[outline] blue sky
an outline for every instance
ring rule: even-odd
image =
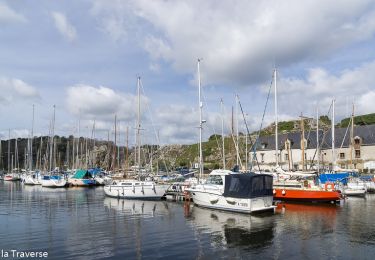
[[[155,142],[155,132],[159,132],[161,143],[192,143],[198,140],[197,88],[196,67],[197,58],[203,58],[201,65],[202,82],[205,99],[204,118],[208,120],[203,133],[206,138],[213,133],[221,131],[220,99],[223,98],[225,106],[225,133],[229,131],[231,108],[238,93],[248,119],[251,130],[259,128],[274,65],[278,67],[279,109],[279,120],[295,118],[301,114],[314,116],[317,105],[321,111],[327,111],[332,98],[336,99],[338,119],[346,116],[350,111],[351,102],[355,103],[356,113],[375,113],[372,103],[375,97],[375,53],[374,49],[375,17],[375,3],[371,1],[202,1],[117,1],[94,0],[40,1],[36,2],[15,0],[9,1],[0,1],[0,115],[1,121],[0,136],[7,139],[8,129],[12,129],[12,136],[28,136],[31,126],[32,104],[35,104],[35,134],[48,134],[53,105],[56,105],[56,132],[61,135],[78,134],[78,121],[81,117],[81,135],[88,135],[95,119],[97,131],[96,137],[104,138],[112,127],[115,114],[119,117],[123,143],[126,126],[130,128],[130,143],[134,143],[134,129],[136,114],[136,79],[140,74],[144,90],[142,101],[142,123],[144,127],[143,142]],[[269,102],[265,125],[273,122],[273,102]]]

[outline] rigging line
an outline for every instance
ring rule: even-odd
[[[272,78],[269,87],[269,88],[265,105],[263,112],[262,118],[261,122],[260,127],[256,136],[256,139],[253,146],[250,150],[253,150],[253,160],[256,159],[256,145],[257,145],[259,141],[260,135],[262,129],[265,116],[270,95],[273,83],[273,76]]]
[[[346,129],[345,134],[344,136],[341,144],[340,149],[342,148],[347,134],[352,121],[352,118],[350,118],[349,123]]]
[[[247,133],[245,134],[250,135],[246,119],[244,113],[241,102],[239,101],[238,100],[239,104],[243,118],[245,125]],[[255,155],[255,160],[256,160],[259,171],[259,172],[261,171],[260,168],[260,166],[257,158]],[[254,145],[252,141],[250,137],[249,140],[250,138],[250,142],[251,146],[255,146]],[[250,170],[252,169],[252,165],[251,164]]]
[[[211,127],[212,129],[211,130],[213,131],[216,143],[219,149],[223,149],[222,148],[219,143],[219,141],[216,134],[215,135],[216,131],[216,130],[212,124]],[[203,100],[207,108],[208,111],[208,105],[204,91],[204,88],[201,89],[201,95],[202,93]]]
[[[161,146],[160,139],[157,133],[154,122],[152,116],[150,107],[147,102],[146,105],[146,107],[148,111],[149,115],[150,113],[150,118],[151,124],[155,134],[157,142],[159,146],[157,150],[157,151],[160,150],[161,154],[161,156],[164,166],[167,171],[168,174],[169,172],[169,170],[167,166],[164,154],[161,150]],[[145,91],[141,80],[140,82],[140,86],[142,90],[142,92],[146,97]]]

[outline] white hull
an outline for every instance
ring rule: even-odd
[[[343,190],[342,193],[347,196],[365,196],[366,190],[364,189],[357,189],[347,188]]]
[[[214,193],[210,193],[205,191],[194,190],[190,190],[191,195],[195,204],[199,206],[214,209],[246,213],[250,213],[260,211],[274,210],[275,206],[272,205],[273,201],[273,196],[261,197],[247,199],[243,198],[235,198],[225,197],[222,195]]]
[[[27,176],[23,178],[23,183],[26,185],[41,185],[41,179],[39,178],[34,178],[31,176]]]
[[[104,186],[104,191],[107,196],[112,197],[127,199],[160,199],[164,196],[167,189],[169,185],[159,185],[152,182],[138,182],[134,183],[130,182],[120,182],[120,184],[108,185]],[[125,183],[128,185],[121,185]]]
[[[49,187],[54,188],[65,187],[66,183],[66,180],[62,179],[58,180],[51,179],[49,180],[41,180],[41,183],[42,187]]]

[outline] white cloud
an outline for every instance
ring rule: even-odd
[[[302,61],[313,60],[330,57],[334,52],[352,44],[368,39],[374,35],[375,29],[375,3],[371,1],[325,1],[321,2],[313,1],[241,1],[143,1],[110,1],[96,0],[93,5],[92,14],[98,17],[102,24],[107,24],[104,29],[118,39],[122,37],[129,38],[128,34],[139,39],[139,44],[143,46],[153,60],[161,59],[171,63],[176,70],[185,73],[194,73],[196,57],[204,57],[202,75],[206,83],[214,83],[246,85],[266,79],[275,59],[280,68]],[[138,21],[137,26],[133,25],[134,21]]]
[[[52,12],[51,15],[54,21],[56,27],[61,35],[65,38],[70,42],[73,42],[77,37],[77,35],[75,27],[71,24],[70,24],[65,15],[59,12]]]
[[[333,98],[337,100],[337,106],[336,113],[338,117],[344,117],[348,111],[347,106],[354,102],[358,107],[358,112],[363,112],[368,113],[375,112],[375,108],[371,106],[369,101],[374,94],[375,72],[375,61],[363,64],[357,68],[344,70],[335,75],[324,69],[320,68],[314,68],[309,70],[305,79],[287,78],[283,78],[281,73],[281,78],[278,82],[279,103],[280,105],[279,109],[282,113],[286,113],[297,116],[302,112],[314,115],[314,110],[317,103],[322,113],[326,113]]]
[[[113,122],[115,113],[117,116],[118,120],[129,121],[136,119],[137,109],[137,96],[127,93],[118,92],[110,88],[101,86],[97,87],[80,84],[78,85],[72,86],[67,89],[66,105],[67,105],[69,111],[76,116],[81,116],[82,119],[96,119]],[[141,95],[141,114],[149,100],[145,97]]]
[[[38,92],[36,88],[19,79],[10,78],[4,77],[0,77],[0,103],[18,102],[22,101],[26,99],[32,99],[36,100],[40,98],[39,92]]]
[[[9,7],[4,3],[0,3],[0,24],[2,23],[21,22],[25,22],[27,21],[25,17],[21,14],[18,13]]]

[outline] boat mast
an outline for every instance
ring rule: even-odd
[[[353,153],[354,137],[354,102],[352,105],[352,109],[351,124],[350,141],[350,148],[351,146],[350,153],[350,163],[351,167],[355,168],[353,166]]]
[[[336,164],[335,144],[335,130],[334,126],[335,122],[335,99],[333,99],[332,102],[332,120],[331,124],[332,144],[332,163],[333,161],[332,167],[334,171]]]
[[[10,173],[10,162],[11,164],[10,159],[10,130],[9,128],[9,132],[8,147],[8,165],[7,163],[8,169],[8,173]]]
[[[317,149],[317,171],[319,175],[320,161],[320,156],[319,139],[319,113],[318,108],[317,106],[316,117],[316,138],[317,146],[316,151]]]
[[[201,59],[198,59],[197,65],[198,81],[198,87],[199,107],[199,179],[200,181],[203,175],[203,161],[202,142],[202,131],[203,125],[202,114],[203,104],[201,100],[201,87],[200,68],[200,63]]]
[[[34,118],[35,106],[33,103],[32,116],[32,123],[31,134],[31,138],[30,143],[31,143],[30,147],[30,151],[29,164],[30,162],[29,170],[32,171],[33,167],[33,144],[34,132],[33,134],[34,128]]]
[[[279,165],[278,147],[278,112],[277,95],[277,70],[275,67],[274,72],[274,81],[275,89],[274,98],[275,116],[275,149],[276,163],[276,167],[280,166]]]
[[[114,140],[113,157],[113,170],[115,173],[116,169],[116,158],[117,142],[117,116],[115,113],[115,117],[114,132]]]
[[[236,105],[235,103],[235,109],[236,117],[235,115],[236,125],[236,148],[237,146],[236,153],[236,165],[239,166],[239,122],[238,115],[239,113],[238,108],[239,98],[237,94],[235,96]]]
[[[305,168],[305,142],[304,125],[304,118],[301,112],[301,152],[302,152],[301,156],[302,172]]]
[[[140,132],[141,128],[140,119],[140,113],[141,109],[140,104],[140,82],[141,78],[139,77],[138,76],[137,83],[137,90],[138,104],[137,121],[137,147],[138,149],[137,154],[138,152],[137,158],[138,162],[138,177],[140,176],[141,168],[141,162],[140,145]]]
[[[222,136],[222,153],[223,165],[223,169],[226,169],[225,151],[225,147],[224,130],[224,113],[223,100],[222,98],[220,103],[221,105],[221,120],[222,120],[221,124]]]

